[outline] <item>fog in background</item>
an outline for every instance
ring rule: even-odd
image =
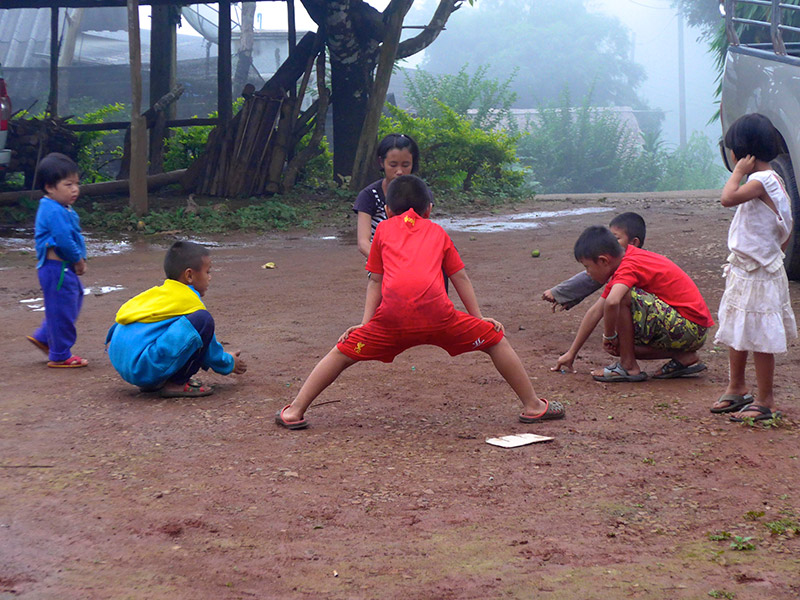
[[[632,59],[644,68],[646,77],[637,90],[638,96],[652,108],[663,110],[665,116],[662,127],[662,137],[670,147],[677,146],[679,139],[678,34],[678,17],[669,0],[586,0],[585,4],[590,11],[607,15],[620,21],[630,32],[632,44]],[[717,109],[714,96],[716,71],[706,42],[698,41],[699,30],[684,26],[687,139],[694,130],[703,132],[714,141],[720,136],[718,122],[708,123]],[[287,26],[286,4],[282,2],[258,2],[257,7],[262,29],[285,30]],[[476,0],[474,8],[465,2],[461,9],[455,13],[447,30],[441,35],[450,35],[457,30],[457,22],[460,15],[482,8],[508,11],[508,21],[514,22],[514,12],[501,0]],[[406,25],[424,25],[428,21],[439,0],[416,0],[406,20]],[[297,0],[296,5],[297,30],[316,29],[315,25]],[[142,28],[149,28],[149,7],[142,7]],[[422,53],[404,62],[404,66],[417,66],[424,57]],[[370,0],[370,4],[382,11],[388,0]],[[185,22],[180,33],[193,34],[193,30]],[[521,69],[518,78],[524,77],[526,65],[520,65]],[[558,4],[560,0],[531,0],[537,2],[550,2]],[[513,45],[515,40],[505,39],[502,44]],[[405,35],[414,35],[418,31],[410,30]],[[581,98],[572,98],[578,103]]]
[[[647,77],[639,89],[640,94],[652,107],[664,109],[663,138],[670,144],[678,145],[679,139],[678,48],[678,20],[676,11],[670,6],[669,0],[589,0],[587,6],[614,16],[630,29],[634,36],[634,60],[645,68]],[[686,97],[687,137],[695,130],[703,132],[715,142],[721,135],[719,121],[707,124],[718,108],[714,94],[717,74],[714,65],[714,58],[708,51],[707,42],[697,40],[700,30],[684,27],[684,37]]]

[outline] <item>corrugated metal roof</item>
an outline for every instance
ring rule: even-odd
[[[41,68],[49,66],[50,38],[50,9],[33,9],[0,10],[0,65],[10,68]],[[81,21],[81,31],[76,42],[74,64],[127,64],[129,60],[129,50],[127,38],[127,13],[125,8],[87,8]],[[203,38],[178,34],[177,39],[177,49],[178,61],[205,58],[209,50]],[[150,53],[149,32],[142,30],[142,61],[148,65]],[[63,26],[64,9],[59,9],[60,32]],[[210,56],[216,56],[216,45],[210,48]]]
[[[49,8],[34,9],[0,10],[0,64],[9,67],[23,68],[49,65],[50,25],[51,12]],[[79,32],[98,31],[127,31],[127,14],[125,8],[90,8],[83,11]],[[64,9],[59,9],[59,32],[63,31],[63,25],[66,13]]]

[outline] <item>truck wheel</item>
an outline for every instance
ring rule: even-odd
[[[794,280],[800,280],[800,198],[790,155],[786,154],[781,154],[770,163],[775,172],[783,179],[791,206],[794,222],[793,231],[786,249],[784,263],[788,278]]]

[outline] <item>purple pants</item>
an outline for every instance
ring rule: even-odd
[[[72,268],[62,261],[47,259],[37,272],[44,297],[45,317],[40,326],[31,337],[49,346],[49,360],[58,362],[67,360],[72,356],[71,349],[77,338],[75,324],[82,306],[84,291],[80,280]]]

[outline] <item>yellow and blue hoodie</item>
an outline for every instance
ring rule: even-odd
[[[202,341],[197,331],[185,316],[206,308],[194,288],[172,279],[166,279],[163,285],[154,287],[128,300],[118,311],[114,323],[108,331],[106,343],[111,363],[125,381],[141,387],[154,387],[162,385],[202,347]],[[202,361],[202,367],[226,375],[232,372],[234,365],[234,357],[225,351],[214,335]]]

